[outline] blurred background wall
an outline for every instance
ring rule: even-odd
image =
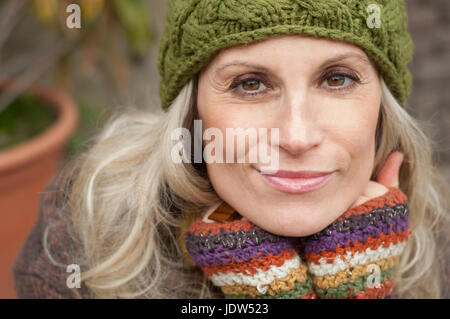
[[[74,99],[79,115],[79,126],[69,139],[63,155],[62,163],[84,150],[90,137],[101,127],[103,120],[113,111],[131,106],[154,109],[159,109],[158,83],[160,79],[157,69],[157,61],[159,42],[164,26],[167,0],[0,0],[0,82],[12,79],[21,83],[23,90],[35,83],[61,89]],[[411,66],[414,80],[412,94],[407,108],[424,125],[426,133],[435,141],[434,149],[437,167],[450,184],[450,0],[405,0],[409,17],[409,27],[415,46],[414,60]],[[82,11],[82,28],[69,30],[65,25],[68,14],[65,10],[70,3],[80,4]],[[2,116],[5,128],[14,129],[5,118],[10,100],[0,92],[0,165],[1,161],[2,143],[9,138],[2,129]],[[4,213],[4,207],[0,207],[0,213]]]
[[[450,182],[450,1],[444,0],[406,0],[409,20],[409,27],[415,46],[414,58],[411,68],[414,80],[412,94],[409,101],[410,110],[418,119],[430,127],[427,131],[436,143],[435,147],[437,158],[440,168],[446,179]]]

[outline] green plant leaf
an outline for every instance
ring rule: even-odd
[[[25,92],[18,96],[14,101],[10,103],[4,111],[0,112],[0,150],[12,147],[24,142],[42,133],[54,123],[58,115],[56,110],[49,106],[47,102],[43,101],[32,94]]]
[[[121,25],[124,29],[131,54],[135,57],[141,58],[146,54],[149,46],[153,38],[153,33],[150,24],[150,18],[146,7],[143,1],[139,0],[111,0],[111,4],[118,18]]]

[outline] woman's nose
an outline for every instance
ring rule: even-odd
[[[320,128],[320,117],[318,113],[314,108],[312,101],[308,101],[306,96],[300,94],[293,98],[287,98],[279,110],[280,110],[279,123],[276,123],[279,128],[279,148],[293,155],[299,154],[317,146],[323,141],[323,133]]]

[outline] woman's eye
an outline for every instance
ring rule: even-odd
[[[259,89],[262,83],[260,80],[256,79],[248,79],[250,80],[245,80],[241,83],[242,87],[245,91],[255,91]]]
[[[237,91],[237,93],[246,96],[254,96],[259,94],[265,91],[266,87],[263,81],[259,79],[255,78],[249,78],[247,79],[241,80],[236,82],[232,84],[230,88]]]
[[[345,77],[340,75],[336,75],[329,77],[327,80],[327,84],[332,87],[342,86],[346,83],[346,79],[349,79]]]
[[[358,78],[349,75],[343,74],[333,74],[329,76],[323,81],[322,86],[323,86],[332,90],[336,90],[350,88],[356,83],[358,82]]]

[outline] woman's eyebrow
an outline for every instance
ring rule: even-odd
[[[327,60],[320,65],[320,67],[321,69],[331,64],[333,64],[349,58],[352,57],[356,57],[368,64],[370,64],[370,61],[364,56],[360,54],[351,52],[352,53],[347,53],[341,54],[337,56]]]
[[[215,74],[219,73],[221,71],[226,68],[230,66],[244,66],[262,71],[268,72],[268,69],[265,67],[261,65],[256,64],[252,64],[244,61],[234,61],[230,62],[220,66],[215,72]]]

